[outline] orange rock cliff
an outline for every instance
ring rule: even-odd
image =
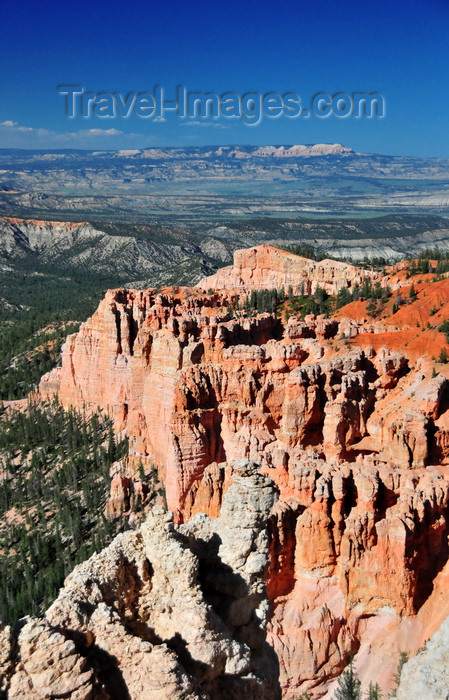
[[[179,524],[202,512],[213,518],[218,517],[224,496],[233,481],[234,465],[243,458],[258,461],[261,473],[274,479],[279,497],[269,516],[270,560],[266,582],[271,603],[268,638],[278,656],[283,699],[292,700],[307,690],[313,698],[328,697],[351,652],[356,652],[356,664],[363,682],[375,681],[389,692],[400,652],[415,653],[449,614],[449,506],[449,386],[445,366],[431,360],[447,342],[437,326],[448,316],[449,280],[416,279],[416,299],[393,313],[391,309],[374,320],[366,315],[366,304],[357,300],[337,312],[333,318],[291,316],[288,321],[267,313],[251,316],[237,309],[245,289],[290,286],[311,292],[319,285],[334,295],[342,285],[350,289],[369,273],[344,263],[311,261],[265,246],[235,253],[235,264],[202,281],[196,288],[162,291],[109,290],[93,316],[63,346],[62,365],[42,378],[39,391],[43,399],[57,394],[63,405],[99,407],[112,412],[117,430],[127,430],[130,452],[114,482],[110,511],[119,511],[126,498],[126,483],[138,480],[139,463],[149,472],[155,465],[166,488],[167,504]],[[390,270],[389,283],[406,297],[410,282]],[[438,298],[438,308],[430,319],[429,310]]]
[[[343,286],[350,287],[362,281],[365,276],[377,277],[377,275],[339,261],[328,259],[317,262],[268,245],[264,244],[250,249],[237,250],[234,254],[234,261],[232,266],[223,268],[213,275],[205,278],[199,282],[197,286],[206,289],[242,288],[249,289],[285,287],[291,286],[295,292],[301,289],[306,294],[313,292],[318,285],[331,293],[336,293]]]

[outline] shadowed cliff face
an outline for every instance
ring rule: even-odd
[[[234,482],[224,501],[219,518],[214,521],[202,514],[180,528],[174,527],[172,515],[157,507],[150,512],[141,529],[118,536],[110,546],[74,570],[44,619],[25,618],[15,637],[7,627],[1,629],[2,649],[0,660],[1,688],[12,700],[69,697],[76,700],[168,700],[239,700],[280,700],[279,669],[274,652],[266,641],[266,626],[269,608],[263,579],[268,560],[267,518],[276,497],[273,482],[257,473],[257,465],[241,462],[235,465]]]
[[[178,522],[192,523],[201,511],[215,518],[234,479],[235,463],[242,459],[258,460],[263,473],[274,479],[280,496],[271,513],[268,528],[271,556],[267,579],[272,611],[268,632],[279,661],[283,696],[289,700],[309,689],[315,697],[323,696],[347,661],[350,651],[356,651],[361,677],[376,681],[388,690],[400,650],[413,653],[449,613],[449,602],[444,592],[448,576],[448,461],[449,457],[448,382],[443,373],[434,373],[432,362],[400,348],[388,322],[341,317],[337,320],[309,317],[284,322],[266,313],[253,317],[232,313],[238,294],[235,290],[208,294],[196,289],[164,292],[119,290],[108,292],[94,316],[64,345],[62,366],[42,379],[40,391],[44,397],[57,392],[64,405],[104,407],[113,413],[118,429],[127,429],[131,451],[123,467],[123,477],[135,482],[140,460],[148,471],[155,464],[166,487],[168,505]],[[120,512],[120,481],[115,480],[110,512]],[[211,604],[220,606],[219,595],[211,590]]]

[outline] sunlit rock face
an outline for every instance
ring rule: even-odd
[[[292,700],[307,690],[314,698],[331,697],[332,685],[354,651],[361,679],[377,681],[388,693],[401,650],[414,654],[449,614],[448,584],[448,540],[449,388],[445,365],[433,365],[428,348],[434,353],[445,343],[443,334],[424,326],[435,297],[430,287],[413,303],[391,316],[374,321],[367,318],[362,302],[354,302],[330,319],[308,316],[303,320],[242,312],[242,289],[233,269],[218,272],[214,283],[228,289],[205,292],[203,288],[108,292],[94,315],[64,344],[62,366],[44,377],[39,389],[43,398],[57,394],[64,405],[100,407],[112,413],[117,429],[128,432],[130,453],[112,482],[109,515],[126,511],[130,490],[139,488],[139,464],[147,471],[156,466],[176,522],[188,528],[203,512],[213,519],[219,516],[225,495],[235,482],[238,460],[256,460],[263,474],[274,480],[279,494],[268,521],[270,560],[266,578],[271,606],[268,616],[268,638],[278,658],[283,697]],[[264,245],[247,253],[239,270],[252,270],[248,288],[289,286],[293,272],[279,250],[279,265]],[[436,283],[440,299],[449,299],[448,279]],[[347,287],[360,273],[345,271]],[[310,284],[325,285],[320,271]],[[341,285],[342,279],[327,277],[327,283]],[[445,306],[434,316],[441,324]]]
[[[292,287],[296,292],[301,289],[303,293],[307,294],[314,291],[318,285],[330,293],[336,293],[343,286],[350,288],[356,283],[360,284],[367,275],[375,278],[379,276],[361,268],[346,263],[328,259],[317,262],[265,244],[249,249],[237,250],[234,254],[234,264],[221,269],[213,275],[202,279],[196,286],[203,289],[232,289],[237,288],[254,289]]]

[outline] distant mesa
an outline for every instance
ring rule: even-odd
[[[262,146],[258,147],[253,151],[245,153],[240,149],[236,149],[228,154],[236,157],[265,157],[269,156],[277,158],[302,157],[313,156],[340,155],[355,155],[355,153],[351,148],[338,144],[323,144],[303,145],[281,146]]]
[[[120,149],[113,154],[117,157],[126,158],[140,157],[154,159],[188,157],[219,157],[235,159],[244,159],[256,157],[288,158],[335,155],[360,155],[352,149],[339,143],[329,144],[318,144],[272,145],[250,146],[225,146],[205,148],[186,147],[133,149]],[[97,152],[93,155],[104,155],[104,152]]]

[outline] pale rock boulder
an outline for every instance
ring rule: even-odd
[[[424,650],[408,661],[402,668],[400,684],[396,694],[396,700],[410,700],[410,698],[420,698],[427,700],[449,700],[449,618],[446,618],[441,626],[427,643]]]
[[[20,700],[24,698],[28,700],[39,700],[43,698],[57,698],[68,697],[72,700],[89,700],[92,696],[92,681],[93,671],[87,667],[87,660],[77,653],[74,642],[56,631],[44,620],[37,620],[30,618],[26,618],[18,636],[17,644],[20,651],[20,659],[17,664],[9,686],[7,697],[11,700]]]

